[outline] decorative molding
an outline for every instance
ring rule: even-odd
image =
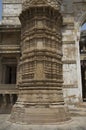
[[[9,33],[14,32],[21,32],[21,25],[2,25],[1,23],[0,28],[0,32],[11,32]]]
[[[52,0],[54,1],[50,0],[23,0],[23,10],[25,10],[29,8],[29,7],[40,7],[41,5],[41,7],[45,6],[46,8],[46,6],[49,7],[49,6],[53,7],[57,10],[60,10],[62,0]],[[35,6],[35,5],[36,5],[37,6]]]
[[[3,0],[3,2],[2,0],[3,4],[22,4],[22,0],[12,0],[14,1],[10,0]]]
[[[75,41],[63,41],[63,44],[75,44]]]
[[[63,84],[63,88],[78,88],[78,85],[76,84]]]
[[[63,64],[76,64],[76,60],[63,60]]]
[[[6,53],[20,53],[20,45],[0,45],[0,52],[1,54]]]

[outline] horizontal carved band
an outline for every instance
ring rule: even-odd
[[[63,60],[63,64],[76,64],[76,60]]]
[[[79,86],[76,84],[66,84],[68,85],[63,85],[63,88],[77,88]]]
[[[63,41],[63,44],[75,44],[75,41]]]

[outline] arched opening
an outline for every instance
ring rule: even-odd
[[[84,24],[82,24],[81,28],[81,32],[79,45],[80,53],[80,57],[81,69],[81,73],[82,85],[82,89],[83,101],[86,101],[86,21]]]

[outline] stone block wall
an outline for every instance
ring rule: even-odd
[[[20,0],[3,0],[3,13],[2,17],[3,15],[2,22],[4,24],[8,24],[15,25],[19,25],[20,23],[19,18],[18,17],[20,13],[22,8],[22,3],[21,5],[22,1]]]
[[[72,105],[78,103],[80,101],[80,97],[79,96],[81,92],[79,90],[78,85],[78,81],[77,66],[77,48],[75,38],[75,34],[74,21],[74,17],[68,14],[66,14],[63,19],[63,27],[62,31],[63,39],[63,82],[64,80],[63,86],[63,90],[65,101],[67,104]]]

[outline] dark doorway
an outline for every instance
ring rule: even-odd
[[[17,94],[13,94],[13,104],[15,104],[17,100]]]
[[[81,69],[82,81],[82,86],[83,96],[83,100],[86,101],[86,60],[82,60],[84,61],[81,61]]]
[[[0,108],[2,106],[3,102],[3,96],[4,95],[0,94]]]
[[[16,84],[16,65],[6,65],[6,69],[5,80],[5,84]]]
[[[83,101],[86,101],[86,30],[82,30],[81,33],[80,40],[80,44],[79,42],[80,46],[79,44],[80,50],[80,55],[81,67],[81,71],[82,85],[82,89]]]

